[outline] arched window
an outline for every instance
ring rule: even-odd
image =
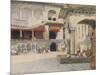
[[[48,13],[48,20],[51,20],[53,18],[56,18],[56,11],[54,10],[49,10]],[[55,20],[56,19],[54,19],[54,20]]]

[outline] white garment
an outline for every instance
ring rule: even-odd
[[[90,37],[87,36],[83,38],[80,42],[80,48],[81,52],[82,50],[86,50],[86,49],[91,47],[91,42]]]

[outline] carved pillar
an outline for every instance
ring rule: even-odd
[[[48,40],[49,40],[49,26],[47,24],[45,27],[45,39]]]
[[[75,30],[73,30],[75,29],[71,30],[71,44],[70,42],[71,50],[71,54],[74,54],[75,52]]]
[[[22,30],[20,30],[20,38],[24,37],[23,36],[22,34]]]
[[[34,39],[34,31],[32,29],[32,42]]]

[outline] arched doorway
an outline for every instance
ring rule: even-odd
[[[52,42],[50,46],[50,50],[52,51],[56,51],[57,49],[56,43],[54,42]]]
[[[89,36],[91,40],[91,49],[87,51],[87,54],[91,61],[90,63],[92,64],[90,64],[92,69],[96,69],[96,20],[92,19],[85,19],[81,21],[80,20],[79,24],[84,24],[92,27],[89,29]]]

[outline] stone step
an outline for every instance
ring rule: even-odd
[[[57,61],[62,64],[77,63],[89,63],[90,61],[90,59],[85,57],[69,57],[65,54],[66,55],[58,55],[57,57]]]

